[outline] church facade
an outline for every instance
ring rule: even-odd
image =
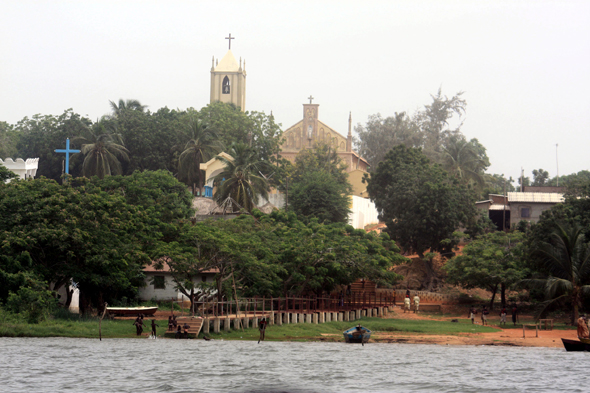
[[[319,104],[314,104],[310,102],[309,104],[303,104],[303,118],[283,132],[283,142],[281,146],[281,156],[286,159],[294,163],[297,156],[300,152],[306,149],[313,149],[316,143],[321,142],[326,143],[333,147],[342,161],[346,164],[349,180],[353,187],[353,195],[361,197],[367,198],[366,185],[362,183],[362,178],[368,171],[368,162],[352,149],[352,119],[350,113],[348,121],[348,133],[346,137],[341,134],[326,124],[319,120]]]

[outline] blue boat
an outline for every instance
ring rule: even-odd
[[[346,343],[359,343],[363,344],[368,342],[370,338],[372,332],[368,329],[359,325],[343,332],[344,338]]]

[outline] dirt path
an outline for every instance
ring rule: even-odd
[[[545,347],[549,347],[564,348],[560,338],[572,339],[577,340],[577,335],[576,330],[539,330],[538,335],[540,337],[535,337],[535,329],[528,329],[524,332],[527,337],[523,338],[523,329],[501,329],[497,326],[499,318],[490,317],[490,326],[498,329],[497,332],[487,333],[463,333],[456,335],[438,335],[414,333],[405,333],[375,332],[372,336],[375,342],[420,343],[447,345],[491,345],[514,346]],[[421,320],[431,320],[448,321],[458,317],[441,317],[418,313],[404,313],[399,309],[396,310],[387,314],[384,318],[398,319]],[[525,323],[532,322],[532,317],[526,316],[522,316]]]

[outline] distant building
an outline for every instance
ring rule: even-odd
[[[21,179],[33,178],[36,174],[38,168],[38,164],[39,158],[29,158],[25,160],[18,158],[15,161],[11,158],[7,158],[4,161],[0,158],[0,165],[4,166],[9,170],[17,175]]]
[[[543,211],[547,210],[559,203],[564,203],[564,194],[565,188],[561,187],[527,187],[524,188],[524,192],[508,192],[506,196],[494,194],[490,194],[488,200],[476,202],[476,207],[480,209],[488,212],[488,216],[494,223],[498,230],[508,229],[522,220],[534,223],[538,222]],[[504,219],[505,224],[502,223]]]
[[[158,270],[153,265],[149,265],[143,269],[146,278],[145,282],[145,286],[139,289],[139,297],[141,301],[157,300],[159,301],[164,300],[186,301],[190,300],[178,290],[174,281],[168,264],[164,263],[162,269]],[[213,282],[215,275],[219,272],[218,269],[211,269],[202,272],[193,282],[197,285],[201,283]]]
[[[231,50],[229,50],[217,65],[214,58],[211,69],[210,103],[220,102],[233,104],[245,112],[246,88],[246,80],[245,59],[242,67],[242,58],[238,64]]]

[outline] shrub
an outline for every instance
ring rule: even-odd
[[[38,323],[48,317],[52,311],[57,307],[57,300],[52,296],[52,292],[47,290],[38,290],[28,287],[22,287],[15,293],[10,291],[6,304],[6,309],[14,313],[18,313],[24,316],[28,323]]]

